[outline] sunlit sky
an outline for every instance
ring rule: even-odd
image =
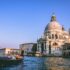
[[[9,47],[18,48],[19,46],[19,44],[23,43],[36,42],[37,38],[41,37],[43,34],[45,26],[50,22],[50,19],[53,12],[54,12],[57,18],[57,20],[61,25],[65,25],[64,26],[67,31],[70,26],[70,0],[0,0],[0,47]]]

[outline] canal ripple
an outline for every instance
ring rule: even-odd
[[[70,59],[66,58],[56,57],[25,57],[24,56],[23,61],[20,65],[9,67],[5,67],[1,68],[0,66],[0,70],[70,70]]]

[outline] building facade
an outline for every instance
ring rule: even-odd
[[[62,54],[62,45],[65,43],[70,43],[70,33],[67,31],[65,31],[64,27],[57,22],[55,14],[54,16],[53,14],[50,21],[45,28],[43,36],[37,40],[37,51],[44,55],[50,55],[61,56]]]
[[[12,55],[17,54],[21,54],[21,50],[20,49],[8,48],[3,48],[1,49],[0,50],[0,56]]]
[[[20,50],[23,51],[24,51],[24,55],[27,55],[28,53],[32,53],[32,50],[33,46],[37,43],[23,43],[25,44],[20,44]]]

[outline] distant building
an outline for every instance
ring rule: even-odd
[[[24,50],[24,55],[28,55],[26,54],[31,53],[34,52],[32,50],[33,46],[37,43],[23,43],[25,44],[20,44],[20,48],[23,52]]]
[[[52,15],[51,19],[47,26],[45,28],[43,36],[37,40],[37,51],[44,55],[50,55],[61,56],[62,54],[62,45],[64,45],[64,43],[70,43],[70,29],[68,33],[68,31],[65,31],[64,27],[59,24],[56,19],[56,16],[54,15]]]
[[[11,54],[21,54],[21,51],[19,49],[9,48],[3,48],[1,49],[0,50],[0,56],[10,55]]]

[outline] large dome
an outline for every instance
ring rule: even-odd
[[[56,21],[56,16],[54,14],[51,18],[50,24],[49,22],[45,29],[45,33],[47,30],[52,30],[57,29],[58,30],[62,30],[62,26]]]

